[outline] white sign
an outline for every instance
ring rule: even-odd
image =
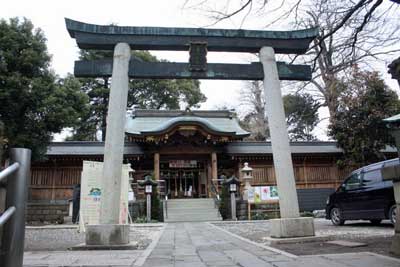
[[[230,184],[230,191],[232,192],[236,192],[237,190],[237,185],[235,184]]]
[[[145,188],[145,193],[149,193],[147,194],[152,193],[152,185],[146,185]]]
[[[254,187],[250,187],[247,192],[248,192],[248,202],[250,203],[254,203],[255,199],[255,196]]]
[[[169,161],[169,167],[172,168],[196,168],[197,166],[197,161],[195,160],[173,160]]]
[[[103,162],[83,161],[83,168],[81,176],[81,189],[80,212],[80,230],[84,231],[85,225],[92,224],[99,224],[101,195],[102,191],[101,186],[101,181],[103,166]],[[129,176],[129,172],[132,171],[129,164],[124,164],[122,168],[121,190],[120,205],[120,215],[119,224],[128,224],[128,202]]]

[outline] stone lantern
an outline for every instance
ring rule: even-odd
[[[153,180],[151,176],[152,175],[146,175],[143,181],[140,181],[138,182],[140,186],[144,186],[145,187],[146,201],[146,218],[147,222],[150,222],[151,220],[151,197],[153,190],[153,186],[157,186],[158,185],[157,181]]]
[[[224,182],[224,185],[227,186],[228,189],[230,193],[231,203],[231,212],[232,220],[237,220],[236,213],[236,197],[235,195],[238,190],[240,183],[239,179],[238,179],[234,176],[232,176]]]
[[[248,200],[248,195],[250,188],[251,190],[250,180],[253,179],[253,173],[252,175],[253,170],[250,166],[249,168],[247,161],[246,163],[245,161],[244,166],[241,170],[242,174],[242,178],[245,184],[243,194],[243,200]]]

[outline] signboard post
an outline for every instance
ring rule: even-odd
[[[253,186],[255,187],[250,187],[248,190],[248,220],[251,220],[251,206],[252,204],[273,203],[279,202],[279,199],[277,186]]]

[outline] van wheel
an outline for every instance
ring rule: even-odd
[[[396,221],[396,204],[394,205],[392,205],[389,211],[389,218],[392,224],[395,225]]]
[[[330,213],[331,221],[334,225],[338,226],[340,225],[344,225],[345,220],[342,219],[341,210],[339,208],[335,207],[331,209]]]
[[[374,226],[380,225],[380,224],[382,220],[380,219],[371,219],[370,221],[372,225],[376,225]]]

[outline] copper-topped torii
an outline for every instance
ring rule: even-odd
[[[126,43],[133,49],[140,50],[174,50],[191,51],[191,59],[189,63],[155,62],[144,62],[138,59],[131,58],[129,69],[129,77],[134,78],[173,79],[184,79],[188,78],[199,79],[259,80],[264,79],[263,68],[259,62],[254,62],[250,64],[235,64],[207,63],[206,56],[206,51],[243,52],[258,53],[260,48],[266,46],[273,47],[276,53],[293,54],[302,54],[306,52],[310,42],[314,39],[318,32],[317,28],[293,31],[264,31],[182,28],[99,26],[66,19],[67,28],[72,38],[75,38],[79,48],[86,49],[112,50],[116,44],[121,42]],[[78,77],[110,77],[112,72],[112,59],[104,60],[76,61],[74,73]],[[311,79],[311,70],[309,66],[303,65],[288,64],[283,62],[278,62],[278,72],[280,80],[297,80],[306,81]]]
[[[279,80],[311,80],[311,70],[309,66],[277,63],[275,59],[275,53],[292,54],[305,54],[310,43],[318,34],[317,28],[294,31],[261,31],[188,28],[140,27],[107,26],[88,24],[66,19],[67,28],[72,38],[75,38],[80,48],[89,49],[114,50],[114,60],[75,62],[75,75],[79,77],[99,77],[112,75],[112,79],[107,120],[107,132],[104,157],[103,181],[100,217],[100,223],[106,225],[103,232],[95,227],[87,230],[87,240],[92,236],[100,236],[99,245],[107,245],[112,237],[112,231],[122,231],[123,226],[118,224],[118,196],[123,153],[125,114],[127,104],[128,78],[150,78],[154,79],[171,78],[226,79],[263,80],[266,100],[266,108],[270,130],[274,164],[278,188],[281,219],[271,220],[271,235],[277,237],[290,237],[314,235],[313,219],[300,217],[293,168]],[[189,63],[170,63],[142,62],[131,58],[131,49],[144,50],[188,50],[190,55]],[[260,63],[246,64],[207,64],[207,51],[228,52],[242,52],[259,53]],[[216,153],[212,152],[212,162],[216,162]],[[117,242],[126,242],[128,239]]]
[[[267,46],[273,47],[276,53],[291,54],[303,54],[308,50],[309,44],[318,34],[318,28],[313,28],[291,31],[275,31],[241,30],[194,28],[149,27],[115,26],[117,25],[98,25],[85,23],[65,18],[67,29],[71,37],[76,39],[79,48],[84,49],[113,50],[117,43],[127,43],[133,50],[156,50],[187,51],[192,43],[207,43],[207,51],[234,52],[241,52],[258,53],[261,47]]]

